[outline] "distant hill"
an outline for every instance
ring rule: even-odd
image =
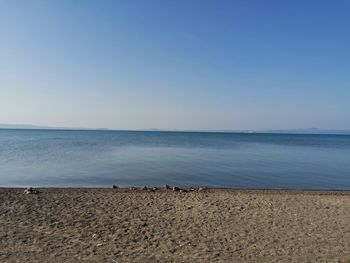
[[[165,131],[169,132],[173,131],[180,132],[212,132],[235,133],[272,133],[293,134],[333,134],[346,135],[350,135],[350,130],[341,130],[321,129],[317,128],[301,129],[276,129],[254,130],[164,130],[153,128],[154,129],[138,130],[141,131],[155,131],[160,132]],[[98,129],[78,128],[58,127],[42,126],[27,124],[0,124],[0,129],[49,129],[54,130],[52,129],[69,130],[112,130],[110,129],[102,128]]]
[[[274,129],[254,130],[196,130],[192,132],[212,132],[233,133],[271,133],[290,134],[331,134],[346,135],[350,135],[350,130],[338,130],[324,129],[314,128],[311,128],[307,129]]]
[[[338,130],[324,129],[314,128],[311,128],[307,129],[290,129],[272,130],[264,130],[259,132],[268,133],[280,133],[299,134],[350,134],[350,130]]]
[[[0,124],[0,129],[31,129],[36,130],[40,129],[53,130],[108,130],[110,129],[102,128],[96,129],[80,128],[74,127],[76,128],[68,127],[61,127],[43,126],[27,124]]]
[[[54,127],[41,126],[26,124],[0,124],[0,129],[57,129]]]

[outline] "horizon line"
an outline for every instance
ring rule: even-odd
[[[244,133],[249,134],[264,133],[277,134],[275,133],[292,134],[311,134],[318,135],[316,134],[325,135],[327,134],[332,135],[350,135],[350,129],[332,129],[310,128],[303,128],[281,129],[244,129],[240,130],[230,129],[214,129],[210,130],[192,129],[160,129],[156,128],[144,129],[124,129],[102,128],[61,127],[45,126],[34,125],[20,124],[0,124],[0,130],[46,130],[79,131],[113,131],[136,132],[184,132],[223,133]]]

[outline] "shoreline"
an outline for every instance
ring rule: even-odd
[[[58,127],[41,127],[39,126],[31,128],[29,127],[25,128],[11,127],[8,128],[4,127],[0,127],[0,131],[2,130],[29,131],[66,131],[81,132],[90,131],[94,132],[98,131],[105,132],[132,132],[139,133],[137,132],[162,133],[193,133],[216,134],[224,134],[263,135],[303,135],[314,135],[318,136],[321,135],[330,136],[335,135],[346,136],[350,136],[350,130],[340,130],[306,129],[299,129],[273,130],[275,129],[269,130],[259,130],[254,129],[250,130],[173,130],[151,129],[120,129],[98,128],[80,128]]]
[[[205,187],[203,190],[198,187],[194,188],[194,190],[189,190],[192,188],[184,187],[179,187],[178,191],[174,191],[171,189],[166,190],[162,188],[164,187],[157,186],[158,190],[152,190],[153,185],[144,190],[141,186],[121,187],[116,188],[110,187],[68,187],[50,186],[38,187],[34,186],[33,188],[40,190],[48,191],[55,190],[70,190],[75,191],[92,190],[109,191],[107,190],[118,192],[163,192],[167,193],[176,192],[183,193],[200,192],[228,192],[251,193],[271,193],[280,194],[284,193],[305,194],[337,194],[350,195],[350,189],[290,189],[268,188],[213,188]],[[24,190],[28,188],[27,186],[19,187],[0,187],[0,191],[5,190]]]
[[[211,189],[184,192],[168,190],[159,190],[155,191],[103,188],[39,188],[40,194],[24,194],[24,188],[0,188],[0,262],[6,262],[137,262],[348,262],[350,258],[350,191],[330,191]]]

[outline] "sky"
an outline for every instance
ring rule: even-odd
[[[0,123],[29,124],[64,127],[128,129],[209,130],[283,129],[316,127],[326,129],[350,129],[350,0],[284,0],[209,0],[110,0],[0,0]]]

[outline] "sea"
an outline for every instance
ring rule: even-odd
[[[0,129],[0,187],[111,187],[115,185],[124,187],[175,185],[181,187],[236,188],[245,189],[317,189],[350,190],[350,135],[273,134],[257,133],[178,132],[86,130],[32,130]]]

